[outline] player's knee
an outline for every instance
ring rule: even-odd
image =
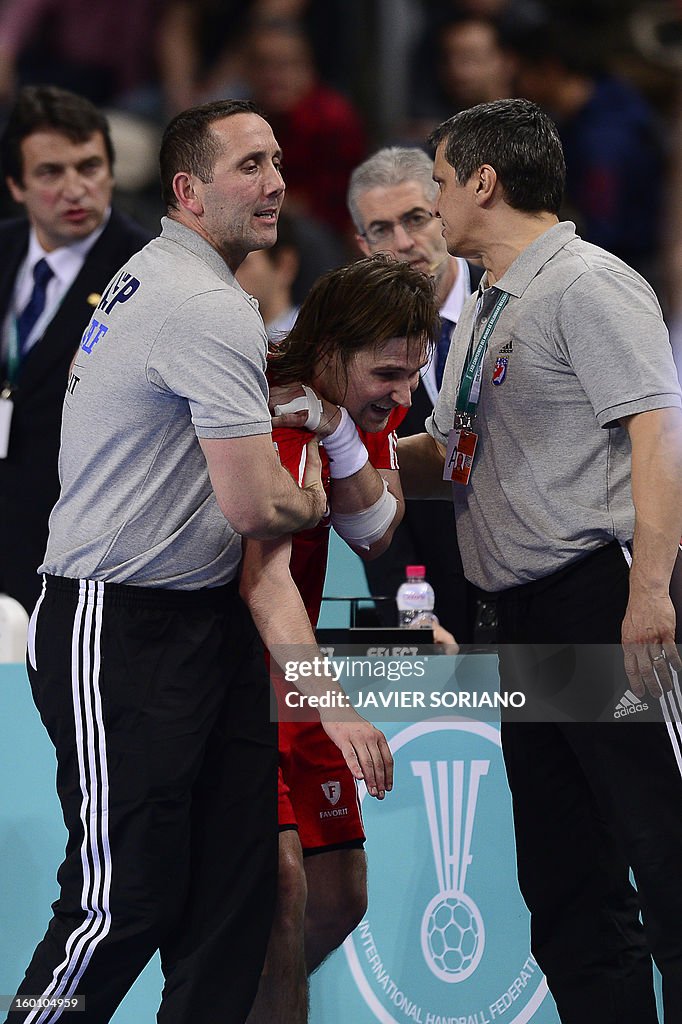
[[[318,900],[314,906],[307,908],[313,912],[313,919],[310,923],[319,931],[327,934],[328,940],[335,947],[345,940],[362,919],[367,909],[367,886],[364,872],[357,871],[345,878],[342,884],[329,887],[322,900]]]
[[[349,886],[345,894],[345,900],[337,906],[336,915],[339,926],[339,930],[342,934],[340,941],[344,940],[355,928],[363,918],[367,910],[367,892],[366,879],[363,877],[354,879],[353,884]]]

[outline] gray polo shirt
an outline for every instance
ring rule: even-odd
[[[41,571],[57,575],[157,587],[189,589],[219,585],[235,577],[241,554],[241,540],[219,510],[198,438],[234,438],[271,432],[265,369],[267,339],[257,306],[240,287],[218,253],[194,231],[164,217],[161,236],[134,255],[109,284],[83,335],[65,398],[59,466],[62,493],[51,515],[48,547]]]
[[[628,435],[618,418],[682,403],[667,331],[654,293],[644,279],[616,257],[578,238],[573,223],[562,222],[545,232],[521,253],[497,284],[485,291],[476,321],[477,296],[471,297],[457,326],[436,408],[427,422],[427,430],[444,445],[453,422],[456,398],[472,330],[477,341],[501,290],[511,294],[490,340],[484,363],[481,394],[475,426],[479,440],[469,485],[452,485],[459,542],[467,578],[487,590],[496,591],[548,575],[611,540],[631,541],[635,525],[630,485],[631,448]]]

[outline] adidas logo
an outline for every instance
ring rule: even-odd
[[[642,702],[628,689],[616,706],[614,713],[614,718],[619,718],[634,714],[638,712],[648,710],[648,705]]]
[[[513,353],[513,345],[511,340],[503,346],[500,350],[500,355],[511,354]]]

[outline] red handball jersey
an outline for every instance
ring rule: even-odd
[[[330,518],[329,514],[312,529],[293,534],[290,567],[292,577],[301,595],[313,628],[317,625],[321,604],[328,557]],[[385,429],[374,434],[357,428],[368,452],[370,463],[377,469],[398,469],[396,430],[408,412],[406,408],[399,406],[392,410]],[[306,463],[306,446],[313,435],[305,429],[277,428],[273,432],[273,439],[277,447],[281,463],[301,486]],[[329,496],[330,484],[329,462],[324,447],[320,447],[324,490]]]
[[[340,752],[323,730],[316,712],[308,710],[305,721],[279,720],[280,766],[278,784],[280,829],[297,828],[304,852],[319,851],[364,843],[364,832],[355,781]],[[313,628],[318,620],[327,566],[330,524],[330,516],[326,517],[312,529],[293,534],[290,567],[292,577],[300,593]],[[378,433],[358,431],[368,450],[370,462],[378,469],[398,469],[396,429],[406,414],[405,408],[397,407],[391,414],[384,430]],[[274,429],[273,434],[281,462],[298,483],[302,484],[307,452],[306,446],[313,435],[304,429]],[[331,482],[328,458],[322,446],[320,450],[324,490],[329,495]],[[273,681],[280,706],[287,686],[280,675],[274,674]]]

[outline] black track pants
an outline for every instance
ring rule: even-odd
[[[49,927],[31,962],[19,992],[54,1000],[77,993],[85,998],[85,1012],[77,1014],[78,1024],[105,1024],[154,952],[160,948],[165,984],[158,1020],[163,1024],[242,1024],[256,992],[267,941],[275,895],[277,856],[276,791],[276,733],[269,714],[269,687],[260,640],[234,585],[196,592],[157,590],[48,577],[30,626],[29,674],[35,702],[58,755],[57,788],[68,832],[66,855],[58,873],[60,892]],[[10,1023],[46,1024],[72,1019],[57,1008],[9,1014]]]
[[[604,706],[618,709],[617,699],[629,689],[618,646],[628,593],[628,565],[617,543],[548,578],[504,592],[498,599],[501,686],[507,690],[528,688],[529,680],[550,689],[553,669],[556,703],[562,713],[561,673],[569,662],[581,664],[580,684],[591,689],[584,706],[603,716],[600,724],[554,720],[503,721],[503,751],[513,800],[519,882],[531,915],[533,953],[546,974],[564,1024],[647,1024],[657,1021],[652,982],[652,954],[663,976],[666,1024],[682,1023],[682,742],[680,688],[663,702],[646,697],[649,713],[603,718]],[[595,646],[592,670],[585,660],[586,645],[612,645],[613,659]],[[558,645],[550,658],[545,645]],[[637,889],[630,884],[631,868]]]

